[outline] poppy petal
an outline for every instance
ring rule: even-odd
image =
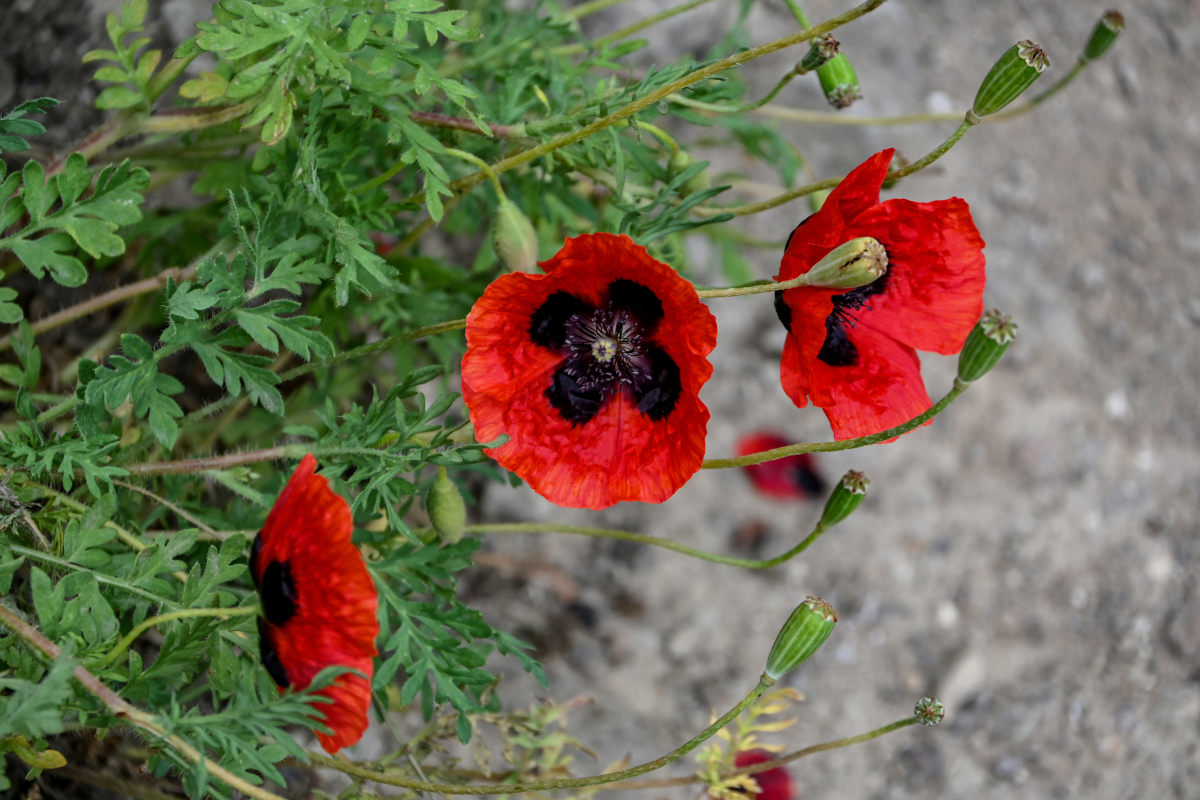
[[[982,239],[973,221],[966,202],[958,197],[929,203],[919,203],[901,199],[889,200],[857,217],[849,228],[849,237],[870,236],[886,244],[889,262],[885,291],[870,298],[870,323],[915,349],[946,354],[957,353],[983,311],[982,295],[986,281]]]
[[[626,236],[598,233],[568,239],[557,256],[541,264],[546,275],[512,273],[501,276],[488,287],[467,317],[467,350],[462,363],[462,391],[479,441],[493,441],[506,433],[510,440],[487,454],[523,479],[538,493],[561,506],[602,508],[627,499],[661,503],[700,468],[709,413],[697,396],[713,370],[706,357],[716,344],[716,320],[700,301],[693,286]],[[623,351],[592,350],[576,341],[578,332],[612,324],[629,336],[594,342]],[[614,376],[607,384],[595,375]]]
[[[347,666],[367,676],[344,674],[319,693],[332,701],[315,707],[333,733],[317,732],[324,749],[332,753],[359,740],[368,723],[367,714],[378,632],[376,589],[361,555],[351,541],[353,525],[348,503],[332,491],[326,479],[315,474],[316,460],[310,453],[302,460],[278,498],[255,541],[249,568],[262,597],[266,618],[260,622],[262,660],[276,682],[304,689],[325,666]]]
[[[841,440],[874,434],[903,423],[929,409],[932,404],[921,377],[919,360],[914,350],[872,327],[867,321],[862,320],[847,333],[859,353],[857,363],[847,366],[830,366],[819,360],[812,362],[810,397],[815,404],[823,408],[829,420],[835,439]]]

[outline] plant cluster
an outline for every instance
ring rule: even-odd
[[[619,538],[745,568],[769,568],[798,555],[862,503],[868,481],[852,472],[835,486],[810,536],[775,559],[738,559],[632,531],[553,525],[468,523],[472,491],[523,480],[554,503],[598,509],[627,499],[663,503],[700,468],[732,468],[887,441],[931,420],[1000,359],[1016,328],[1003,314],[982,312],[983,243],[964,201],[879,201],[879,191],[930,165],[976,125],[1032,110],[1103,54],[1122,28],[1119,13],[1105,14],[1070,73],[1022,104],[1012,105],[1049,64],[1039,47],[1023,41],[1000,56],[946,142],[911,163],[879,152],[849,175],[799,183],[813,169],[762,113],[789,82],[813,73],[836,110],[860,95],[856,73],[830,33],[883,4],[869,0],[814,26],[791,0],[796,27],[774,41],[753,44],[742,26],[754,2],[740,1],[736,23],[706,55],[642,68],[639,32],[704,3],[690,0],[600,37],[584,34],[580,20],[619,1],[504,3],[427,0],[220,0],[195,35],[166,56],[144,35],[148,0],[130,0],[106,21],[110,48],[87,53],[107,119],[61,159],[25,158],[57,100],[32,98],[0,116],[0,402],[0,751],[8,755],[0,787],[70,773],[72,780],[155,798],[178,782],[189,796],[279,798],[296,770],[337,769],[354,782],[340,797],[370,797],[384,784],[415,792],[494,794],[703,783],[714,797],[743,796],[790,760],[932,719],[931,707],[869,733],[789,753],[759,740],[796,696],[772,685],[821,646],[837,615],[812,597],[785,624],[756,687],[704,731],[664,757],[586,777],[573,775],[573,753],[588,750],[564,729],[569,703],[513,712],[503,706],[491,659],[511,659],[543,684],[546,676],[529,648],[458,597],[458,578],[487,534],[509,529]],[[730,458],[705,457],[707,410],[699,398],[719,330],[704,301],[770,292],[787,335],[781,386],[799,407],[813,402],[829,415],[835,441],[762,446]],[[773,281],[756,275],[743,251],[781,246],[739,233],[737,219],[807,196],[815,212],[788,237]],[[780,189],[769,201],[738,202],[737,177],[691,155],[702,139],[771,166]],[[415,737],[381,735],[384,755],[364,764],[306,749],[306,729],[332,754],[356,742],[369,720],[409,711],[425,720]],[[790,47],[800,58],[765,98],[752,98],[736,67]],[[933,403],[919,374],[916,349],[961,354],[956,385]],[[689,236],[714,242],[728,288],[697,288],[686,255]],[[711,739],[695,776],[637,781]],[[68,733],[112,735],[105,763],[80,761]],[[186,185],[193,202],[148,201],[169,181]],[[459,763],[453,740],[475,747],[475,765]],[[62,310],[32,319],[36,295]],[[500,738],[497,750],[475,733],[486,726]]]

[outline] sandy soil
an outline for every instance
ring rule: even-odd
[[[1196,0],[1135,0],[1124,7],[1129,26],[1112,52],[1054,100],[1027,117],[978,127],[933,169],[909,179],[890,195],[926,200],[958,195],[968,200],[988,246],[988,304],[1014,315],[1022,330],[1006,361],[931,426],[890,445],[822,458],[821,469],[829,480],[854,467],[873,479],[871,495],[857,514],[796,561],[769,573],[746,573],[659,551],[565,536],[497,537],[486,545],[493,562],[517,564],[517,573],[481,566],[468,582],[475,603],[486,603],[491,620],[542,645],[555,699],[589,695],[596,704],[573,714],[572,732],[599,750],[599,765],[657,755],[687,738],[753,686],[779,624],[805,594],[822,594],[842,616],[825,650],[786,681],[806,694],[799,724],[777,739],[790,748],[860,732],[907,715],[920,696],[937,693],[949,708],[946,722],[800,762],[793,771],[804,798],[1192,798],[1200,796],[1200,514],[1197,510],[1200,292],[1197,166],[1200,162],[1200,112],[1189,98],[1200,35]],[[849,113],[868,115],[965,110],[994,57],[1019,38],[1035,38],[1055,62],[1046,83],[1069,68],[1105,2],[894,0],[838,34],[861,76],[866,98]],[[698,476],[665,505],[583,514],[554,509],[526,490],[488,492],[483,511],[488,519],[547,520],[630,528],[722,552],[749,554],[738,533],[761,522],[764,555],[784,550],[807,532],[820,508],[762,499],[738,473],[711,471]],[[783,337],[765,298],[715,301],[722,334],[704,399],[713,412],[708,452],[724,456],[748,430],[770,427],[797,439],[828,438],[823,414],[793,408],[777,384]],[[954,123],[852,129],[780,123],[823,177],[842,174],[872,152],[893,145],[914,159],[939,142]],[[655,44],[665,52],[700,51],[722,34],[736,4],[720,0],[668,25]],[[54,70],[30,67],[36,47],[4,37],[0,77],[53,94]],[[744,221],[753,234],[779,239],[809,211],[803,201]],[[782,2],[762,0],[751,15],[758,42],[790,23]],[[797,57],[786,52],[746,68],[747,79],[763,92]],[[816,85],[796,81],[777,101],[793,108],[823,110]],[[953,361],[927,357],[926,378],[935,397],[950,386]],[[598,30],[611,30],[652,5],[633,2],[591,20]],[[77,56],[74,40],[100,33],[90,24],[60,29],[57,41]],[[34,20],[57,3],[16,1],[13,13]],[[805,6],[819,20],[849,4],[815,0]],[[516,675],[506,683],[515,698],[534,695],[530,680]],[[778,256],[757,255],[760,276],[773,274]],[[176,30],[187,2],[165,5]]]

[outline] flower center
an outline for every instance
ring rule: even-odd
[[[529,332],[535,342],[564,355],[545,394],[561,417],[575,425],[582,425],[594,418],[606,404],[623,389],[631,393],[639,411],[656,421],[665,418],[674,408],[681,390],[679,369],[667,353],[649,339],[664,314],[662,304],[650,289],[633,281],[622,279],[608,285],[608,300],[598,308],[566,292],[554,292],[532,316]]]

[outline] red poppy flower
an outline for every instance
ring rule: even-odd
[[[785,766],[779,766],[756,773],[752,775],[759,787],[759,793],[754,796],[755,800],[792,800],[794,791],[790,775]],[[764,749],[755,749],[739,752],[735,757],[734,765],[739,768],[766,762],[775,759],[774,755]]]
[[[798,407],[811,402],[825,410],[836,439],[853,438],[886,430],[926,411],[932,404],[923,384],[916,349],[946,354],[958,352],[981,313],[985,279],[984,243],[974,224],[966,202],[958,197],[924,204],[898,198],[879,203],[879,192],[894,150],[888,149],[876,154],[852,171],[831,193],[820,210],[799,224],[788,240],[777,280],[791,279],[806,272],[835,247],[857,237],[872,237],[884,246],[889,260],[886,273],[871,284],[850,290],[804,287],[776,293],[776,311],[788,331],[781,364],[783,389]]]
[[[259,618],[261,661],[282,691],[288,685],[303,690],[323,668],[336,665],[351,667],[368,677],[345,673],[319,693],[332,701],[315,705],[332,734],[316,733],[323,747],[331,754],[358,741],[368,724],[367,715],[379,627],[376,616],[377,593],[359,550],[351,543],[352,519],[347,502],[331,490],[325,478],[315,475],[316,459],[308,453],[296,469],[274,505],[252,547],[250,569],[261,599],[264,618]]]
[[[462,363],[463,392],[478,441],[491,441],[506,433],[510,441],[487,453],[549,500],[563,506],[603,508],[626,499],[660,503],[674,493],[702,464],[708,411],[697,395],[713,369],[706,359],[716,342],[716,319],[699,300],[693,286],[626,236],[598,233],[568,239],[557,255],[540,264],[546,274],[509,273],[498,278],[485,291],[466,319],[467,350]]]
[[[756,489],[766,495],[781,499],[809,499],[820,495],[824,489],[824,482],[815,469],[815,461],[810,454],[803,453],[741,467]],[[788,445],[795,442],[775,433],[759,432],[742,437],[737,444],[737,456],[747,455]]]

